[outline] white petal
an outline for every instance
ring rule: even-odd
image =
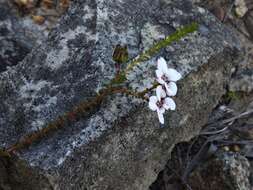
[[[158,87],[157,85],[156,91],[156,95],[159,101],[162,100],[160,99],[166,97],[166,93],[160,84]]]
[[[173,99],[168,97],[166,99],[165,97],[165,102],[163,106],[166,110],[170,109],[171,110],[175,110],[176,109],[176,105]]]
[[[167,83],[164,84],[166,90],[166,94],[169,96],[171,96],[172,93],[173,95],[173,93],[169,87]]]
[[[165,73],[161,71],[163,70],[158,70],[158,69],[154,72],[156,72],[156,76],[157,78],[161,78],[164,74]]]
[[[175,82],[182,78],[181,74],[174,69],[167,69],[166,74],[167,77],[169,81],[172,81]]]
[[[159,112],[163,114],[165,113],[165,109],[166,108],[162,107],[160,109],[159,107]]]
[[[157,112],[159,120],[160,123],[163,124],[164,124],[164,120],[163,113],[162,113],[158,111]]]
[[[149,99],[149,107],[152,111],[156,111],[158,108],[156,104],[158,100],[156,96],[151,96]]]
[[[158,71],[159,70],[164,72],[168,69],[167,64],[164,58],[160,57],[157,62],[158,67]]]
[[[175,96],[177,93],[177,86],[175,82],[170,82],[167,84],[165,84],[166,90],[167,95],[170,96]]]
[[[162,85],[166,83],[163,79],[159,78],[157,78],[157,82],[160,84],[162,84]]]

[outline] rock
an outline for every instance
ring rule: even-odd
[[[231,91],[240,91],[244,92],[249,93],[253,91],[253,69],[249,68],[242,68],[244,69],[239,69],[235,76],[234,76],[230,82],[229,89]]]
[[[237,33],[238,37],[240,40],[241,44],[243,44],[243,50],[245,54],[242,60],[236,69],[231,81],[230,82],[229,86],[229,90],[235,92],[243,92],[248,93],[248,94],[252,92],[253,88],[252,81],[253,83],[253,63],[252,59],[253,55],[253,46],[252,42],[250,38],[250,34],[252,30],[250,27],[250,20],[252,20],[253,22],[253,15],[251,19],[250,16],[252,13],[252,11],[247,11],[249,12],[245,15],[243,19],[236,23],[234,23],[237,28],[238,26],[237,30],[240,29]],[[244,21],[245,24],[243,24],[243,21]],[[247,30],[248,32],[249,34],[247,34]]]
[[[253,185],[253,162],[251,160],[250,163],[250,167],[251,165],[250,170],[250,181],[252,187]]]
[[[28,169],[47,179],[46,183],[50,183],[52,189],[147,189],[165,164],[173,146],[181,141],[186,141],[198,134],[202,125],[208,121],[208,115],[217,104],[220,98],[225,92],[225,88],[230,79],[232,69],[236,64],[241,54],[239,42],[234,34],[207,11],[201,8],[195,7],[187,0],[174,1],[154,0],[137,1],[133,0],[118,1],[108,0],[90,0],[84,1],[76,0],[59,24],[50,34],[47,40],[34,50],[19,64],[0,75],[0,99],[2,103],[0,107],[0,146],[7,148],[25,135],[42,128],[47,124],[67,112],[80,102],[94,97],[105,84],[112,79],[115,72],[115,64],[112,59],[114,47],[118,44],[127,45],[129,58],[132,59],[151,46],[155,42],[174,32],[176,28],[193,22],[199,22],[199,30],[166,48],[162,50],[149,60],[142,63],[127,76],[129,85],[135,90],[140,91],[148,87],[155,79],[154,75],[157,57],[162,56],[169,62],[169,66],[177,69],[183,75],[183,79],[178,83],[179,92],[175,100],[177,104],[177,110],[166,115],[166,125],[161,130],[156,113],[147,109],[147,103],[141,100],[119,94],[109,97],[95,110],[82,119],[56,131],[30,147],[17,152],[18,159],[25,161]]]
[[[235,12],[238,17],[241,18],[246,14],[248,10],[245,0],[235,0]]]
[[[26,190],[34,189],[35,190],[48,189],[52,189],[49,182],[47,178],[43,177],[43,175],[40,175],[39,171],[34,170],[32,171],[28,168],[24,162],[14,157],[12,158],[5,157],[1,157],[0,160],[0,189],[3,190],[11,190],[15,189]]]
[[[245,15],[244,19],[244,22],[248,32],[251,36],[252,39],[253,37],[253,10],[252,10],[248,11],[249,12]]]
[[[39,45],[46,37],[48,32],[45,27],[36,25],[29,17],[19,17],[17,11],[12,8],[7,0],[2,0],[0,3],[0,72],[4,71],[9,67],[13,66],[17,64],[24,59],[25,56],[31,51],[33,47]]]
[[[189,184],[193,190],[212,190],[214,189],[217,190],[251,190],[251,187],[249,179],[250,173],[250,165],[247,159],[239,154],[226,152],[228,153],[219,152],[215,158],[211,159],[192,173],[189,179]]]
[[[225,12],[224,8],[217,6],[215,7],[210,11],[221,21],[223,21],[225,17]]]
[[[246,5],[248,10],[252,10],[253,8],[253,2],[250,0],[245,0]]]

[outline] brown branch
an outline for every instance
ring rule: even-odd
[[[75,107],[70,111],[61,116],[60,116],[54,121],[50,123],[45,127],[37,131],[30,134],[28,134],[21,139],[21,140],[7,148],[6,152],[10,154],[18,151],[24,148],[28,147],[34,143],[40,140],[49,134],[57,130],[66,126],[66,124],[70,125],[70,124],[79,120],[87,115],[87,113],[92,111],[95,108],[100,105],[105,97],[111,94],[115,94],[117,93],[129,95],[148,101],[148,98],[144,96],[148,92],[153,89],[158,85],[156,83],[154,86],[141,92],[134,92],[126,88],[118,87],[109,87],[106,89],[100,91],[100,92],[101,93],[91,100],[82,102]]]

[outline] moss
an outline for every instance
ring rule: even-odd
[[[240,99],[240,95],[239,92],[233,91],[229,91],[223,96],[223,100],[226,102],[228,102],[232,100],[236,100]]]

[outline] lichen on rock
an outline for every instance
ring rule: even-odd
[[[133,76],[128,82],[129,87],[138,90],[147,88],[154,79],[154,66],[156,58],[163,56],[169,62],[169,66],[176,69],[184,76],[179,83],[180,92],[175,100],[178,106],[177,111],[166,115],[167,127],[160,129],[156,116],[153,112],[149,111],[141,100],[123,95],[117,94],[107,98],[94,110],[90,114],[52,134],[47,136],[41,141],[18,153],[18,158],[26,161],[28,168],[33,171],[38,167],[40,174],[52,182],[53,189],[147,189],[169,156],[169,150],[178,142],[187,140],[197,134],[202,124],[206,122],[208,115],[221,97],[230,78],[231,70],[240,54],[240,46],[234,34],[220,23],[208,12],[193,6],[190,1],[184,0],[177,1],[151,0],[140,1],[130,0],[123,1],[103,0],[74,1],[72,6],[56,27],[49,35],[48,39],[26,57],[22,63],[8,70],[0,75],[0,99],[4,101],[0,108],[0,146],[8,147],[33,130],[33,125],[43,129],[45,123],[49,123],[64,114],[83,101],[87,101],[96,96],[100,89],[114,77],[115,71],[115,64],[112,58],[114,47],[118,44],[127,45],[130,60],[135,58],[151,46],[163,36],[167,36],[173,33],[178,28],[194,22],[198,23],[200,27],[198,31],[162,49],[134,69]]]

